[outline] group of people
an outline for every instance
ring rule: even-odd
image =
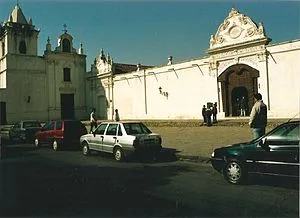
[[[254,139],[259,137],[265,134],[265,130],[267,123],[267,107],[264,103],[262,99],[262,95],[260,93],[256,93],[253,97],[255,102],[252,108],[250,115],[249,121],[249,125],[252,130],[253,137]],[[212,123],[217,123],[217,114],[218,112],[217,107],[217,103],[214,103],[212,107],[207,107],[203,104],[202,112],[203,120],[203,124],[208,126],[212,126]],[[91,131],[95,128],[97,127],[96,110],[94,107],[90,115],[90,121]],[[115,109],[115,112],[114,117],[115,121],[120,121],[120,117],[119,114],[118,109]],[[244,113],[243,116],[245,116]]]
[[[204,104],[202,110],[203,122],[204,120],[203,125],[212,126],[212,123],[217,123],[217,103],[214,103],[212,107],[206,107]]]
[[[249,125],[252,131],[253,138],[255,139],[265,134],[265,130],[267,123],[267,107],[264,103],[262,99],[262,95],[260,93],[256,93],[253,97],[254,97],[254,102],[255,102],[250,112]],[[203,104],[202,112],[203,120],[203,124],[208,126],[212,126],[212,123],[217,123],[217,103],[214,103],[213,107],[208,108],[204,105]],[[241,112],[240,116],[245,116],[245,110],[246,108],[245,103],[245,99],[246,98],[242,97],[241,102]]]

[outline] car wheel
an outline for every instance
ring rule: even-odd
[[[116,147],[114,150],[114,157],[116,161],[122,161],[124,159],[124,155],[123,151],[120,147]]]
[[[244,179],[246,175],[246,172],[245,172],[243,167],[241,163],[237,161],[233,160],[231,161],[230,161],[226,164],[224,169],[223,171],[224,177],[229,183],[234,184],[241,184]]]
[[[83,155],[88,156],[90,155],[90,150],[88,144],[85,142],[84,141],[82,148]]]
[[[38,139],[37,138],[34,140],[35,146],[36,148],[40,147],[40,144]]]
[[[58,151],[59,149],[59,145],[57,141],[55,140],[54,139],[52,146],[52,147],[54,151]]]

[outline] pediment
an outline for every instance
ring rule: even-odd
[[[263,39],[267,39],[262,41],[268,42],[267,37],[265,33],[263,25],[261,23],[258,25],[249,18],[249,17],[242,14],[233,7],[228,16],[224,21],[219,27],[215,35],[211,35],[210,44],[210,49],[215,49],[227,46],[229,46],[252,41],[260,41]]]

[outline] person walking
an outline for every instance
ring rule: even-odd
[[[118,121],[116,122],[120,121],[120,117],[118,111],[118,109],[115,109],[115,121]]]
[[[215,102],[213,106],[212,112],[213,118],[213,123],[217,123],[217,103]]]
[[[254,94],[254,98],[255,102],[253,106],[250,114],[249,125],[252,130],[253,138],[255,139],[265,134],[265,130],[267,123],[267,106],[263,103],[262,96],[260,93],[256,93],[258,94]]]
[[[97,109],[93,108],[91,113],[90,114],[90,132],[92,132],[94,127],[96,128],[97,126],[97,122],[96,115],[95,114],[96,110]]]

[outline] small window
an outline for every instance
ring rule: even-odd
[[[63,69],[64,77],[64,81],[66,82],[70,82],[71,80],[71,69],[69,68],[65,68]]]
[[[100,124],[96,130],[93,132],[96,134],[103,135],[107,126],[107,124]]]
[[[107,127],[106,135],[114,135],[115,136],[117,132],[117,130],[118,124],[110,124],[108,128]]]
[[[22,54],[26,54],[26,44],[24,40],[22,40],[21,42],[20,40],[19,47],[19,52]]]
[[[61,130],[62,128],[62,121],[60,120],[58,121],[56,121],[56,130]]]
[[[62,51],[65,52],[71,52],[71,50],[70,41],[67,39],[63,39],[62,44]]]
[[[51,121],[47,123],[43,126],[43,129],[48,130],[54,130],[54,121]]]

